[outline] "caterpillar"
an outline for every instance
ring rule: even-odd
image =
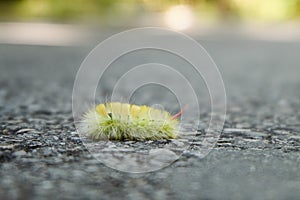
[[[84,130],[92,140],[96,141],[103,140],[150,140],[173,139],[178,138],[178,117],[183,113],[184,109],[180,112],[172,116],[169,112],[144,105],[135,105],[126,103],[114,102],[109,102],[104,104],[102,103],[98,105],[84,114],[82,122],[84,125]]]

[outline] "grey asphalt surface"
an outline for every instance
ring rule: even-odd
[[[228,39],[216,40],[200,40],[200,42],[210,54],[220,69],[225,84],[227,95],[227,115],[223,133],[212,151],[204,158],[200,158],[190,150],[186,151],[181,158],[169,166],[156,172],[141,174],[128,174],[111,169],[95,160],[83,145],[74,127],[71,106],[72,87],[76,73],[81,63],[92,47],[56,47],[16,45],[0,45],[0,199],[161,199],[300,199],[300,177],[299,173],[300,161],[300,92],[299,43],[270,42]],[[191,148],[196,148],[202,144],[194,143]],[[204,110],[203,121],[208,118]],[[203,106],[208,106],[204,101]]]

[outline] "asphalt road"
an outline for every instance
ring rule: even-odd
[[[109,168],[95,160],[83,145],[74,127],[71,107],[72,88],[76,73],[81,63],[92,47],[60,47],[9,45],[0,45],[0,178],[0,199],[46,199],[50,198],[65,199],[300,199],[300,177],[299,173],[300,161],[300,92],[300,66],[300,43],[270,42],[227,39],[199,41],[210,54],[220,69],[225,84],[227,97],[227,115],[223,133],[212,151],[204,158],[200,158],[193,150],[202,145],[197,142],[170,166],[154,172],[142,174],[123,173]],[[204,100],[203,121],[208,119],[205,107],[209,105]],[[130,145],[129,141],[119,145]],[[119,142],[112,142],[114,146]],[[135,145],[144,145],[140,142]]]

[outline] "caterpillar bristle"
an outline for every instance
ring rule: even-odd
[[[150,140],[173,139],[178,137],[178,133],[177,126],[178,122],[177,117],[171,116],[169,112],[153,108],[143,105],[141,106],[117,102],[110,102],[105,104],[100,104],[86,113],[83,117],[81,128],[91,139],[96,141],[99,140]]]

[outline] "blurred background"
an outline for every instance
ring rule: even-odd
[[[298,40],[300,36],[298,28],[300,23],[300,0],[176,0],[100,0],[67,0],[63,1],[57,0],[0,0],[0,42],[5,43],[47,43],[57,45],[67,45],[78,43],[85,38],[91,38],[91,29],[120,30],[136,27],[153,26],[165,27],[193,34],[207,36],[211,37],[215,35],[233,35],[268,40]]]
[[[1,21],[38,22],[45,21],[50,22],[79,23],[92,22],[98,24],[103,24],[112,26],[117,25],[122,26],[130,24],[135,24],[148,17],[161,21],[159,18],[163,16],[166,25],[175,27],[175,21],[179,23],[182,19],[186,20],[187,26],[191,19],[205,23],[213,23],[226,20],[231,21],[251,21],[278,22],[295,20],[299,19],[300,13],[300,0],[176,0],[159,0],[155,1],[147,0],[70,0],[63,1],[55,0],[0,0],[1,10]],[[177,24],[176,28],[183,28],[183,23],[181,27]]]

